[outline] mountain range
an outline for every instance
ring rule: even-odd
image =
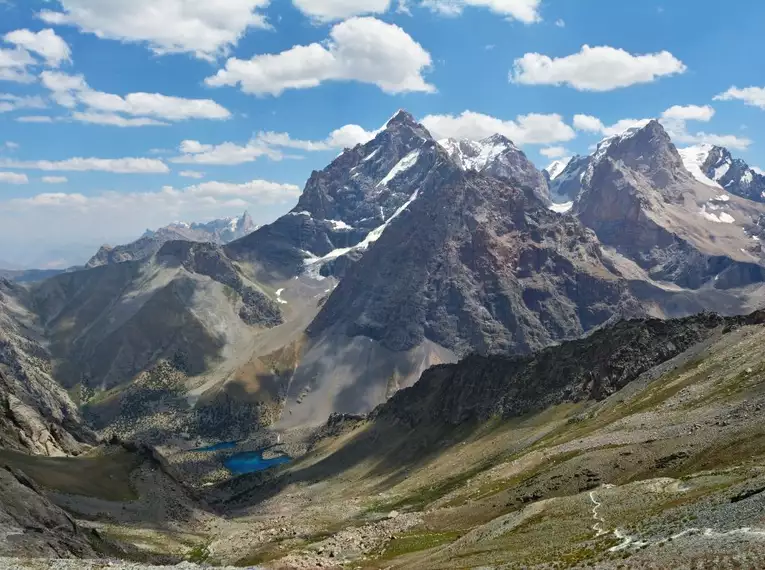
[[[164,243],[172,241],[208,242],[220,245],[234,241],[247,235],[257,229],[249,213],[245,212],[241,217],[220,219],[205,223],[196,223],[176,222],[156,230],[146,230],[142,237],[131,243],[114,247],[105,244],[88,262],[85,267],[91,268],[103,265],[144,259],[156,254]]]
[[[279,427],[319,424],[331,413],[364,413],[416,381],[430,365],[455,361],[469,354],[527,353],[632,316],[680,317],[709,309],[732,315],[757,308],[765,275],[761,243],[765,206],[702,179],[657,120],[603,141],[591,156],[575,158],[544,174],[509,140],[499,135],[480,141],[437,141],[409,114],[400,110],[371,142],[346,150],[325,169],[312,174],[296,207],[282,218],[226,245],[216,245],[236,231],[251,230],[250,217],[204,225],[173,224],[124,247],[100,251],[87,271],[68,272],[30,288],[30,303],[54,356],[57,377],[68,389],[79,387],[91,395],[85,409],[99,425],[135,433],[149,429],[159,416],[133,410],[145,396],[137,387],[158,369],[174,371],[161,399],[185,431],[207,430],[231,437],[279,419]],[[202,238],[214,243],[181,245],[175,238]],[[143,427],[124,427],[127,416]]]
[[[513,142],[498,134],[479,141],[437,139],[409,113],[399,110],[370,142],[346,149],[324,169],[312,173],[296,206],[273,223],[256,229],[249,216],[203,224],[172,224],[125,246],[103,247],[87,266],[31,284],[0,281],[0,440],[6,449],[46,456],[80,454],[98,443],[98,437],[148,446],[172,481],[190,477],[214,488],[205,500],[233,510],[250,500],[265,504],[290,484],[328,479],[364,464],[379,486],[396,489],[422,453],[450,447],[475,428],[480,446],[491,445],[491,421],[529,419],[529,440],[501,440],[521,453],[559,454],[546,444],[587,424],[613,446],[596,414],[619,415],[621,396],[663,415],[662,402],[682,407],[675,391],[654,402],[652,382],[671,373],[664,367],[693,364],[709,345],[734,355],[762,326],[762,313],[732,317],[760,309],[765,288],[763,176],[721,147],[678,148],[658,120],[603,140],[591,155],[557,161],[541,172]],[[301,440],[296,449],[309,457],[290,472],[299,479],[223,480],[201,459],[189,457],[194,442],[270,442],[273,434]],[[399,509],[434,504],[466,481],[442,476],[446,490],[430,501],[379,499],[396,521]],[[560,487],[547,480],[542,490],[524,480],[529,496],[508,496],[506,507],[551,499]],[[629,478],[640,472],[640,464],[608,454],[608,463],[629,464]],[[501,477],[486,475],[486,485],[514,479],[510,471]],[[596,488],[566,480],[577,493]],[[495,504],[485,507],[498,517],[508,514]],[[380,457],[368,456],[383,441]],[[673,447],[665,455],[690,451]]]

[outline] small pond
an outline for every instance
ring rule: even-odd
[[[254,451],[237,453],[223,459],[223,464],[230,472],[236,475],[246,474],[264,471],[276,466],[290,462],[292,458],[286,454],[280,453],[274,457],[268,458],[264,458],[264,453],[277,446],[273,445]],[[207,446],[198,448],[191,450],[194,452],[204,453],[235,449],[242,442],[236,441],[222,442]]]
[[[276,466],[287,463],[291,461],[291,457],[285,454],[278,455],[272,458],[264,458],[263,456],[266,449],[256,451],[239,453],[224,460],[224,466],[234,474],[239,475],[264,471]]]

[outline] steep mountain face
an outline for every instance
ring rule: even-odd
[[[696,289],[713,280],[722,279],[716,286],[728,289],[762,281],[765,275],[762,270],[765,261],[759,241],[753,237],[759,230],[758,223],[765,210],[760,204],[727,194],[720,189],[698,181],[687,169],[681,156],[660,124],[654,120],[644,127],[632,129],[621,135],[601,142],[581,178],[582,188],[572,211],[583,224],[593,229],[602,243],[636,263],[645,271],[650,279],[672,282],[680,286]]]
[[[407,211],[391,224],[376,244],[343,279],[309,329],[314,336],[336,326],[347,336],[367,336],[396,351],[408,350],[427,339],[461,354],[469,352],[526,351],[559,339],[578,335],[605,321],[621,309],[630,310],[630,299],[623,282],[603,265],[595,237],[573,219],[562,219],[547,209],[532,189],[508,185],[501,180],[463,171],[443,153]]]
[[[549,191],[547,180],[541,172],[536,169],[523,152],[504,136],[496,134],[480,141],[446,139],[439,142],[454,163],[465,171],[472,171],[503,180],[513,185],[531,189],[538,198],[545,202],[549,201]]]
[[[85,267],[91,268],[109,264],[146,259],[157,253],[164,244],[171,241],[207,242],[219,245],[224,245],[249,234],[257,229],[249,213],[245,212],[241,217],[216,220],[206,223],[191,223],[177,222],[154,231],[148,229],[141,238],[129,244],[114,247],[107,245],[102,246],[95,256],[90,259]]]
[[[704,183],[719,187],[732,194],[757,202],[765,202],[765,177],[742,160],[734,158],[728,150],[722,147],[710,145],[700,145],[686,148],[680,151],[686,166],[692,174],[700,172],[699,180]]]
[[[385,128],[370,142],[345,151],[324,170],[312,173],[297,205],[292,211],[275,222],[230,245],[227,250],[232,257],[265,268],[267,274],[289,277],[301,273],[307,265],[317,275],[323,266],[342,257],[347,257],[351,250],[364,251],[378,236],[382,227],[391,220],[417,189],[433,160],[433,141],[426,129],[405,111],[400,111],[388,121]]]
[[[399,392],[375,412],[374,416],[386,420],[394,419],[412,427],[422,423],[458,425],[467,422],[484,422],[494,417],[510,418],[538,412],[563,403],[605,399],[623,388],[646,372],[710,338],[723,329],[765,324],[765,312],[761,311],[747,316],[725,318],[714,314],[702,314],[684,319],[664,321],[656,319],[624,321],[594,333],[587,338],[552,347],[530,356],[471,356],[455,364],[439,366],[428,370],[413,387]]]
[[[96,442],[95,435],[83,425],[79,410],[68,394],[52,377],[53,368],[50,355],[44,346],[36,318],[24,308],[28,295],[26,290],[6,280],[0,280],[0,448],[21,451],[28,453],[51,456],[80,453]]]
[[[553,162],[545,171],[549,179],[550,192],[553,203],[563,206],[562,211],[568,211],[581,192],[582,188],[582,179],[589,165],[591,157],[577,155],[566,160]]]

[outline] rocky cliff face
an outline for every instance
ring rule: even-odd
[[[713,314],[705,314],[678,320],[663,321],[658,319],[625,321],[594,333],[590,337],[549,348],[529,357],[494,356],[488,357],[473,355],[456,364],[438,366],[427,371],[414,387],[399,392],[372,414],[376,418],[401,422],[411,427],[424,423],[459,425],[465,422],[482,422],[496,416],[507,418],[539,412],[558,404],[603,399],[618,391],[650,369],[671,359],[716,334],[741,326],[765,324],[765,312],[757,312],[748,316],[724,318]]]
[[[252,262],[264,267],[270,273],[289,277],[303,272],[306,265],[310,265],[317,274],[324,265],[348,254],[351,248],[365,249],[364,240],[373,241],[378,230],[408,201],[421,182],[432,160],[434,143],[427,130],[405,111],[399,111],[372,141],[345,151],[324,170],[312,173],[297,205],[292,211],[275,222],[228,246],[227,251],[234,258]]]
[[[571,218],[562,218],[547,209],[534,189],[464,170],[440,149],[437,158],[420,187],[416,199],[390,224],[372,249],[347,273],[309,329],[314,336],[336,327],[348,336],[365,336],[379,341],[391,350],[408,350],[427,339],[463,354],[467,352],[528,351],[558,339],[577,336],[617,314],[636,310],[622,281],[604,266],[595,236]]]
[[[23,305],[27,291],[7,281],[0,280],[0,448],[50,456],[80,453],[96,442],[96,436],[83,425],[78,408],[66,392],[52,377],[53,368],[50,355],[40,342],[40,334],[35,317],[26,311]]]
[[[653,279],[672,282],[682,287],[697,288],[716,279],[723,272],[741,277],[728,281],[726,288],[743,286],[762,280],[762,268],[765,261],[759,242],[753,237],[763,209],[760,204],[725,193],[721,187],[703,183],[690,173],[680,154],[659,122],[654,120],[644,127],[632,129],[621,135],[602,141],[581,177],[582,187],[572,211],[584,225],[593,229],[602,243],[637,263]]]
[[[689,155],[695,157],[695,164],[707,178],[715,183],[727,192],[757,202],[765,202],[765,176],[748,165],[745,161],[733,157],[729,150],[723,147],[708,145],[703,145],[688,149]]]

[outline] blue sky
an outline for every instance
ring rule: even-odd
[[[644,118],[661,117],[679,147],[702,143],[723,144],[752,165],[765,167],[765,69],[751,61],[764,50],[765,3],[745,2],[720,3],[704,0],[617,2],[610,0],[323,0],[235,0],[203,3],[192,0],[0,0],[0,265],[59,267],[84,261],[101,243],[123,243],[154,227],[179,219],[199,221],[250,211],[257,223],[267,223],[293,206],[311,170],[324,168],[343,148],[367,140],[399,107],[411,111],[438,137],[482,138],[498,130],[518,143],[541,168],[558,156],[585,152],[599,140]]]

